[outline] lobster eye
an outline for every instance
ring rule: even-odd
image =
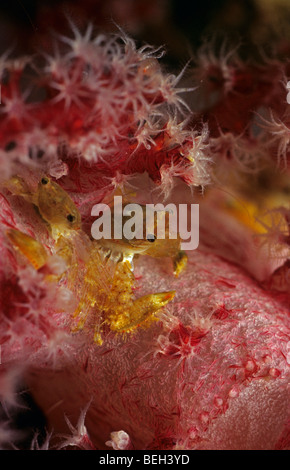
[[[44,185],[48,184],[49,181],[48,178],[45,177],[41,179],[41,184]]]
[[[71,214],[68,214],[67,216],[67,220],[72,223],[75,219],[75,216]]]
[[[151,242],[152,243],[156,240],[156,236],[153,234],[148,234],[147,237],[147,241]]]

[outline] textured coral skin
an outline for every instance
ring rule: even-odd
[[[66,432],[67,428],[63,416],[67,415],[72,423],[77,423],[80,411],[90,402],[85,422],[89,436],[97,448],[103,448],[112,431],[123,430],[128,433],[135,449],[271,449],[284,447],[285,432],[289,415],[287,384],[288,380],[287,321],[289,298],[269,295],[238,268],[200,250],[190,255],[188,272],[177,281],[156,260],[143,258],[135,269],[140,279],[140,293],[145,293],[154,287],[160,289],[177,288],[176,299],[163,315],[160,322],[146,330],[141,330],[124,341],[120,338],[111,338],[100,348],[90,345],[73,353],[67,364],[55,371],[44,368],[32,368],[27,379],[36,398],[44,409],[54,431]]]
[[[190,77],[204,78],[199,93],[199,113],[192,116],[189,109],[195,99],[190,94],[188,104],[183,94],[192,92],[180,84],[184,76],[165,73],[158,62],[164,52],[149,46],[138,47],[122,31],[115,35],[94,35],[92,24],[82,34],[72,25],[72,36],[62,36],[56,50],[44,53],[43,64],[31,58],[12,60],[4,56],[0,63],[3,83],[0,122],[0,183],[0,257],[0,344],[1,348],[0,393],[4,417],[0,429],[0,445],[6,448],[13,439],[13,423],[6,424],[9,411],[22,405],[16,388],[23,382],[47,418],[48,434],[44,442],[33,439],[32,448],[75,447],[86,449],[237,449],[289,449],[289,269],[289,205],[287,201],[289,186],[289,107],[286,103],[283,76],[287,74],[287,64],[243,65],[228,53],[217,57],[203,50],[199,52],[200,59]],[[116,187],[128,194],[136,192],[139,202],[200,203],[200,248],[190,253],[186,271],[176,280],[172,273],[172,259],[135,258],[136,297],[154,292],[176,290],[176,297],[156,317],[156,322],[125,336],[108,332],[101,347],[94,343],[90,321],[82,331],[72,332],[72,315],[76,308],[76,288],[70,288],[60,276],[66,269],[65,260],[57,255],[57,242],[38,208],[19,192],[14,193],[5,182],[15,174],[21,175],[34,195],[43,175],[48,175],[68,193],[80,211],[84,236],[89,237],[92,222],[91,209],[94,204],[111,197]],[[6,232],[10,228],[21,230],[41,243],[47,252],[48,262],[38,270],[12,246]],[[282,217],[260,231],[255,222],[267,210]],[[33,65],[36,89],[23,89],[27,71]],[[86,254],[74,233],[70,241],[79,251],[84,270]],[[215,71],[221,79],[211,80]],[[246,210],[235,207],[237,200]]]

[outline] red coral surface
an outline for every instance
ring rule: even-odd
[[[81,411],[89,404],[85,422],[88,434],[96,447],[104,449],[111,432],[123,430],[129,435],[135,449],[278,449],[287,431],[288,410],[289,348],[289,331],[288,327],[289,297],[267,293],[253,280],[238,268],[212,255],[199,251],[191,254],[187,274],[176,281],[156,260],[148,258],[135,267],[140,280],[140,290],[146,293],[152,289],[164,290],[175,288],[177,293],[174,302],[162,314],[161,321],[147,330],[141,330],[125,341],[113,336],[99,349],[90,344],[75,351],[61,368],[54,371],[44,367],[31,368],[28,380],[39,402],[46,411],[52,426],[62,433],[67,432],[64,414],[75,424]],[[227,314],[220,316],[221,309]]]
[[[146,45],[139,47],[122,30],[117,34],[96,34],[90,23],[82,34],[73,24],[71,37],[61,36],[49,52],[37,57],[12,59],[5,55],[0,60],[2,100],[0,114],[0,221],[0,343],[1,351],[0,396],[3,407],[0,443],[4,449],[17,442],[13,422],[7,423],[9,412],[22,406],[18,387],[24,384],[47,419],[48,434],[41,443],[34,435],[31,448],[135,449],[284,449],[289,447],[289,254],[289,105],[286,100],[286,85],[282,79],[289,72],[285,63],[244,64],[230,53],[215,56],[202,49],[194,69],[189,71],[190,87],[185,86],[184,72],[169,75],[162,67],[163,50]],[[81,276],[72,288],[59,279],[68,265],[57,253],[57,243],[30,194],[35,194],[42,175],[47,175],[69,194],[80,212],[84,239],[88,239],[92,222],[91,211],[94,204],[109,199],[117,188],[142,203],[167,202],[200,205],[200,247],[188,254],[188,266],[178,279],[173,276],[171,260],[142,256],[134,260],[135,292],[138,297],[149,293],[176,290],[175,299],[155,316],[158,321],[124,336],[110,332],[101,346],[93,342],[90,327],[76,333],[72,329],[72,315],[76,307],[76,293]],[[13,227],[36,239],[46,250],[48,261],[38,270],[14,248],[6,233]],[[76,235],[71,242],[80,259],[80,276],[85,270],[87,249]],[[26,197],[6,182],[16,175],[22,177],[28,188]],[[198,92],[194,90],[195,80],[202,78]],[[194,103],[198,105],[199,113],[191,114]],[[97,308],[93,315],[101,316]]]

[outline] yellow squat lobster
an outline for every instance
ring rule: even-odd
[[[46,176],[42,177],[35,192],[31,192],[23,179],[17,176],[8,181],[5,186],[12,194],[22,196],[34,205],[42,220],[46,223],[54,242],[53,249],[55,254],[64,258],[67,264],[67,268],[61,277],[66,279],[67,286],[75,293],[78,300],[78,305],[73,316],[76,320],[74,331],[82,330],[86,323],[91,321],[93,315],[94,341],[99,344],[103,343],[101,331],[103,325],[108,325],[111,331],[127,333],[142,325],[149,324],[155,319],[154,314],[174,298],[175,291],[157,293],[146,295],[136,299],[133,290],[135,280],[130,260],[137,254],[144,254],[156,257],[169,256],[173,259],[175,276],[177,276],[185,269],[187,258],[186,254],[180,250],[180,238],[158,240],[154,237],[135,240],[128,240],[124,237],[120,240],[93,240],[81,230],[81,217],[79,212],[69,195],[56,183]],[[22,253],[35,269],[39,269],[45,265],[51,256],[40,242],[22,232],[14,229],[9,229],[7,235],[14,248]]]

